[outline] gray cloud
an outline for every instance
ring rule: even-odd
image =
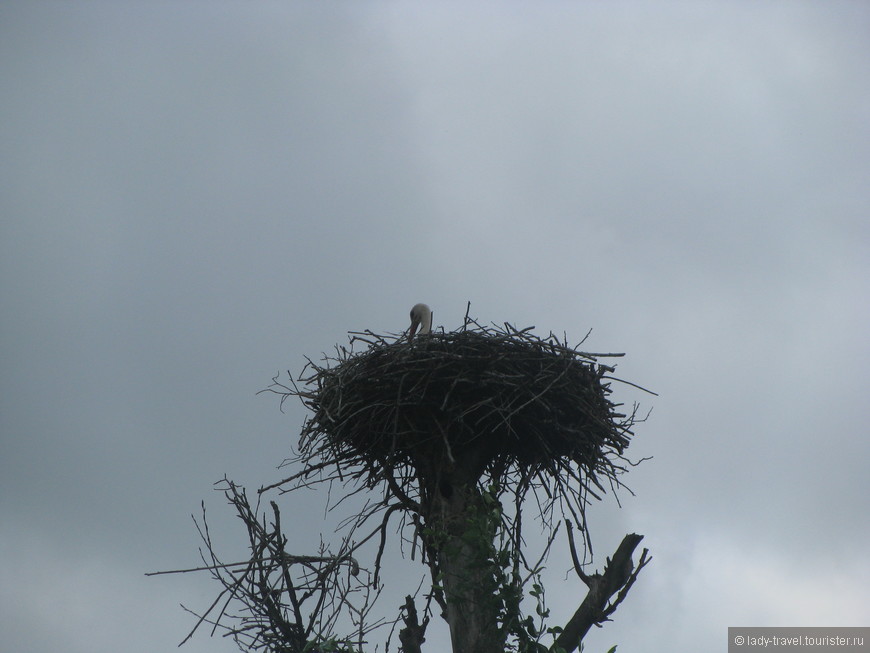
[[[641,532],[656,559],[608,628],[593,634],[588,649],[709,649],[722,645],[728,624],[860,625],[867,622],[867,431],[868,234],[867,9],[858,3],[655,4],[437,5],[279,6],[12,3],[0,7],[0,83],[5,93],[0,135],[0,304],[2,311],[0,410],[0,553],[0,621],[8,643],[36,651],[153,651],[175,646],[192,624],[176,605],[207,606],[215,589],[204,578],[144,579],[141,573],[195,563],[196,536],[189,518],[204,497],[229,551],[242,546],[237,526],[210,485],[226,474],[252,488],[276,480],[305,415],[298,405],[282,415],[269,397],[255,395],[273,376],[345,341],[347,330],[400,331],[413,302],[431,303],[438,323],[457,327],[470,299],[474,316],[590,338],[590,349],[628,351],[618,373],[660,392],[655,399],[621,388],[621,398],[655,408],[631,448],[635,457],[656,456],[626,478],[636,494],[592,508],[596,552],[603,556],[629,531]],[[565,561],[553,554],[550,605],[564,613],[579,600],[580,586],[564,579]],[[322,522],[322,496],[285,506],[315,539]],[[200,637],[185,648],[234,651],[229,642]],[[391,592],[408,572],[397,559]]]

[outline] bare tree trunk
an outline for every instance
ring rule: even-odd
[[[453,487],[448,498],[439,493],[434,499],[430,524],[438,534],[437,560],[446,602],[446,619],[450,628],[453,653],[503,653],[505,646],[505,633],[497,626],[501,607],[496,579],[493,572],[492,545],[495,531],[488,517],[483,499],[473,484],[465,486]]]

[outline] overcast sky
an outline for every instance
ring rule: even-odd
[[[0,581],[0,625],[4,650],[43,653],[149,653],[174,650],[194,622],[177,604],[204,609],[219,589],[203,576],[145,577],[144,572],[196,564],[198,539],[190,518],[205,498],[225,559],[243,558],[241,526],[211,485],[225,475],[252,489],[279,480],[306,413],[296,404],[281,414],[273,396],[256,394],[275,375],[346,341],[348,330],[401,331],[411,305],[425,300],[446,329],[460,325],[468,300],[478,319],[556,331],[595,350],[627,352],[618,375],[658,391],[656,398],[618,387],[617,398],[654,410],[628,451],[634,459],[655,456],[624,478],[634,491],[594,507],[589,516],[599,565],[629,531],[641,533],[654,558],[611,623],[588,636],[589,652],[724,650],[727,626],[870,626],[870,437],[870,344],[870,5],[862,2],[528,3],[52,3],[28,1],[0,3]],[[562,619],[578,605],[585,589],[556,554],[550,560],[549,604]],[[321,495],[281,503],[297,525],[299,554],[323,531]],[[416,584],[414,575],[387,572],[387,615]],[[233,643],[204,633],[181,649],[191,653],[235,651]],[[446,650],[443,631],[432,630],[429,652]]]

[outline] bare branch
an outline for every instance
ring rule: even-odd
[[[622,588],[626,594],[640,570],[648,561],[642,556],[643,564],[638,564],[638,569],[633,572],[632,553],[644,536],[636,534],[628,534],[623,539],[613,556],[608,561],[603,574],[588,575],[584,581],[589,587],[586,597],[555,641],[550,650],[554,651],[561,648],[570,653],[578,648],[580,642],[592,626],[606,621],[624,597],[623,593],[615,604],[608,605],[610,598]]]

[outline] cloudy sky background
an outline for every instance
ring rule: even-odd
[[[868,392],[870,289],[870,6],[862,2],[453,4],[349,3],[4,3],[0,7],[0,549],[0,628],[6,651],[81,653],[172,651],[194,623],[177,605],[205,608],[218,590],[205,576],[145,577],[144,572],[194,565],[198,540],[190,518],[205,498],[226,559],[243,556],[241,527],[211,487],[225,475],[251,488],[275,481],[305,416],[299,405],[280,413],[274,397],[256,394],[275,375],[346,341],[347,330],[400,331],[412,303],[426,300],[446,329],[460,325],[468,300],[478,319],[556,331],[577,342],[591,327],[590,350],[627,352],[618,374],[659,392],[657,399],[618,387],[618,398],[654,409],[629,451],[635,459],[654,455],[625,479],[634,490],[589,511],[599,564],[627,532],[642,533],[654,559],[611,624],[586,639],[589,652],[723,650],[728,625],[870,625],[870,454]],[[554,554],[548,598],[559,622],[579,604],[584,589]],[[298,528],[300,553],[322,531],[322,495],[282,503]],[[415,585],[406,573],[388,573],[387,615]],[[234,651],[233,643],[201,634],[182,649],[192,653]],[[432,630],[429,651],[446,650],[442,631]]]

